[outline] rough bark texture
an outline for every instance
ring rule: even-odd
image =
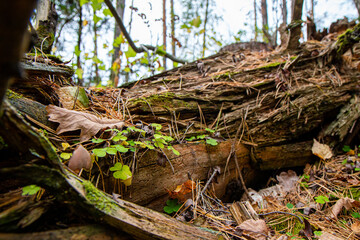
[[[301,20],[303,5],[303,0],[293,0],[292,3],[292,14],[290,26],[290,30],[288,42],[287,47],[288,50],[293,50],[299,47],[299,41],[301,33]]]

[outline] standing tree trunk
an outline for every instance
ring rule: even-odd
[[[208,17],[208,16],[209,0],[206,0],[206,8],[205,12],[204,27],[203,41],[202,52],[202,57],[206,56],[205,55],[206,45],[206,28]]]
[[[287,24],[287,2],[286,0],[282,0],[281,11],[282,9],[282,17],[283,23]]]
[[[101,81],[99,74],[98,59],[98,53],[97,31],[97,23],[94,22],[93,28],[94,36],[94,56],[95,62],[93,62],[93,63],[95,67],[95,74],[94,81],[97,86]],[[96,15],[96,13],[97,12],[93,11],[93,14]]]
[[[125,4],[125,0],[117,0],[116,3],[116,10],[121,18],[123,19],[124,15]],[[114,85],[114,87],[118,87],[114,84],[118,81],[120,69],[120,66],[117,66],[116,69],[114,69],[111,71],[110,78]],[[114,52],[112,56],[112,63],[114,64],[116,60],[120,57],[120,51],[121,45],[118,46],[113,48]],[[116,22],[115,21],[114,34],[114,40],[120,36],[121,32],[120,28]]]
[[[267,0],[261,0],[261,5],[262,23],[262,29],[264,36],[264,40],[272,45],[273,45],[273,43],[272,38],[269,32],[268,18],[267,11]]]
[[[174,56],[176,56],[176,52],[175,35],[175,21],[174,4],[174,0],[170,0],[171,22],[171,38],[172,54]],[[173,63],[173,67],[175,67],[176,63],[174,61]]]
[[[293,8],[292,9],[292,17],[290,30],[289,37],[286,49],[289,50],[293,50],[299,47],[299,41],[301,33],[301,20],[303,5],[303,0],[293,0],[292,3]]]
[[[82,38],[83,22],[82,13],[82,6],[79,5],[79,12],[78,29],[78,33],[77,46],[79,52],[81,48]],[[82,73],[81,58],[80,54],[81,53],[77,54],[77,71],[81,71]],[[82,74],[77,74],[78,78],[78,80],[77,84],[80,86],[84,85],[83,84],[83,79]]]
[[[257,13],[256,0],[254,0],[254,35],[255,33],[254,37],[254,41],[257,41],[258,28],[257,25]]]
[[[165,52],[166,50],[166,0],[163,0],[163,48]],[[166,57],[163,57],[163,65],[165,71],[166,69]]]
[[[359,18],[360,16],[360,0],[353,0],[353,1],[358,12]]]
[[[37,13],[35,27],[36,32],[38,37],[35,43],[35,47],[36,47],[46,54],[50,54],[55,38],[58,16],[55,9],[55,3],[53,3],[49,0],[40,0],[37,9]]]

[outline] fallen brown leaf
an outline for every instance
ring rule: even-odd
[[[360,233],[360,221],[358,220],[356,220],[351,226],[352,231],[356,234],[359,235]]]
[[[247,235],[255,239],[262,240],[266,240],[269,232],[269,230],[264,220],[260,219],[261,220],[255,220],[251,219],[245,221],[238,226],[241,230],[245,231]]]
[[[47,105],[46,109],[48,113],[49,119],[51,121],[60,123],[56,131],[57,134],[78,130],[81,130],[80,137],[80,141],[84,141],[88,140],[98,133],[102,129],[110,128],[111,129],[115,128],[120,130],[124,127],[124,122],[115,119],[99,118],[94,115],[87,113],[70,110],[63,108],[57,107],[53,105]]]
[[[323,231],[320,237],[319,236],[319,240],[343,240],[343,238],[340,238],[335,236],[330,233],[326,232]]]
[[[346,197],[338,200],[334,206],[332,207],[331,212],[331,217],[333,218],[337,218],[337,216],[341,211],[344,206],[347,210],[349,210],[354,207],[358,207],[360,206],[360,202],[358,201],[356,201],[347,197]]]
[[[320,158],[324,160],[329,159],[333,156],[332,152],[329,146],[328,145],[319,143],[315,138],[314,141],[312,148],[312,153]]]

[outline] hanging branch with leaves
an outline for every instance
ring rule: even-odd
[[[108,7],[114,17],[120,28],[125,37],[133,50],[137,53],[145,52],[149,50],[153,51],[157,54],[161,55],[172,60],[172,61],[185,64],[187,61],[180,59],[179,59],[172,55],[157,47],[156,47],[149,45],[145,45],[141,44],[140,47],[137,47],[131,38],[125,27],[121,18],[118,14],[116,10],[113,6],[110,0],[104,0],[105,3]]]

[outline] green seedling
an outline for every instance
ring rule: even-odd
[[[328,197],[321,195],[316,197],[315,196],[315,200],[317,203],[324,204],[327,202],[329,202],[329,201]]]
[[[33,185],[29,185],[24,187],[23,186],[22,192],[22,196],[27,196],[36,194],[41,188],[39,186]]]
[[[166,201],[166,206],[164,207],[164,211],[169,214],[173,214],[171,213],[176,212],[180,209],[181,205],[182,204],[178,204],[178,200],[176,199],[170,199]]]

